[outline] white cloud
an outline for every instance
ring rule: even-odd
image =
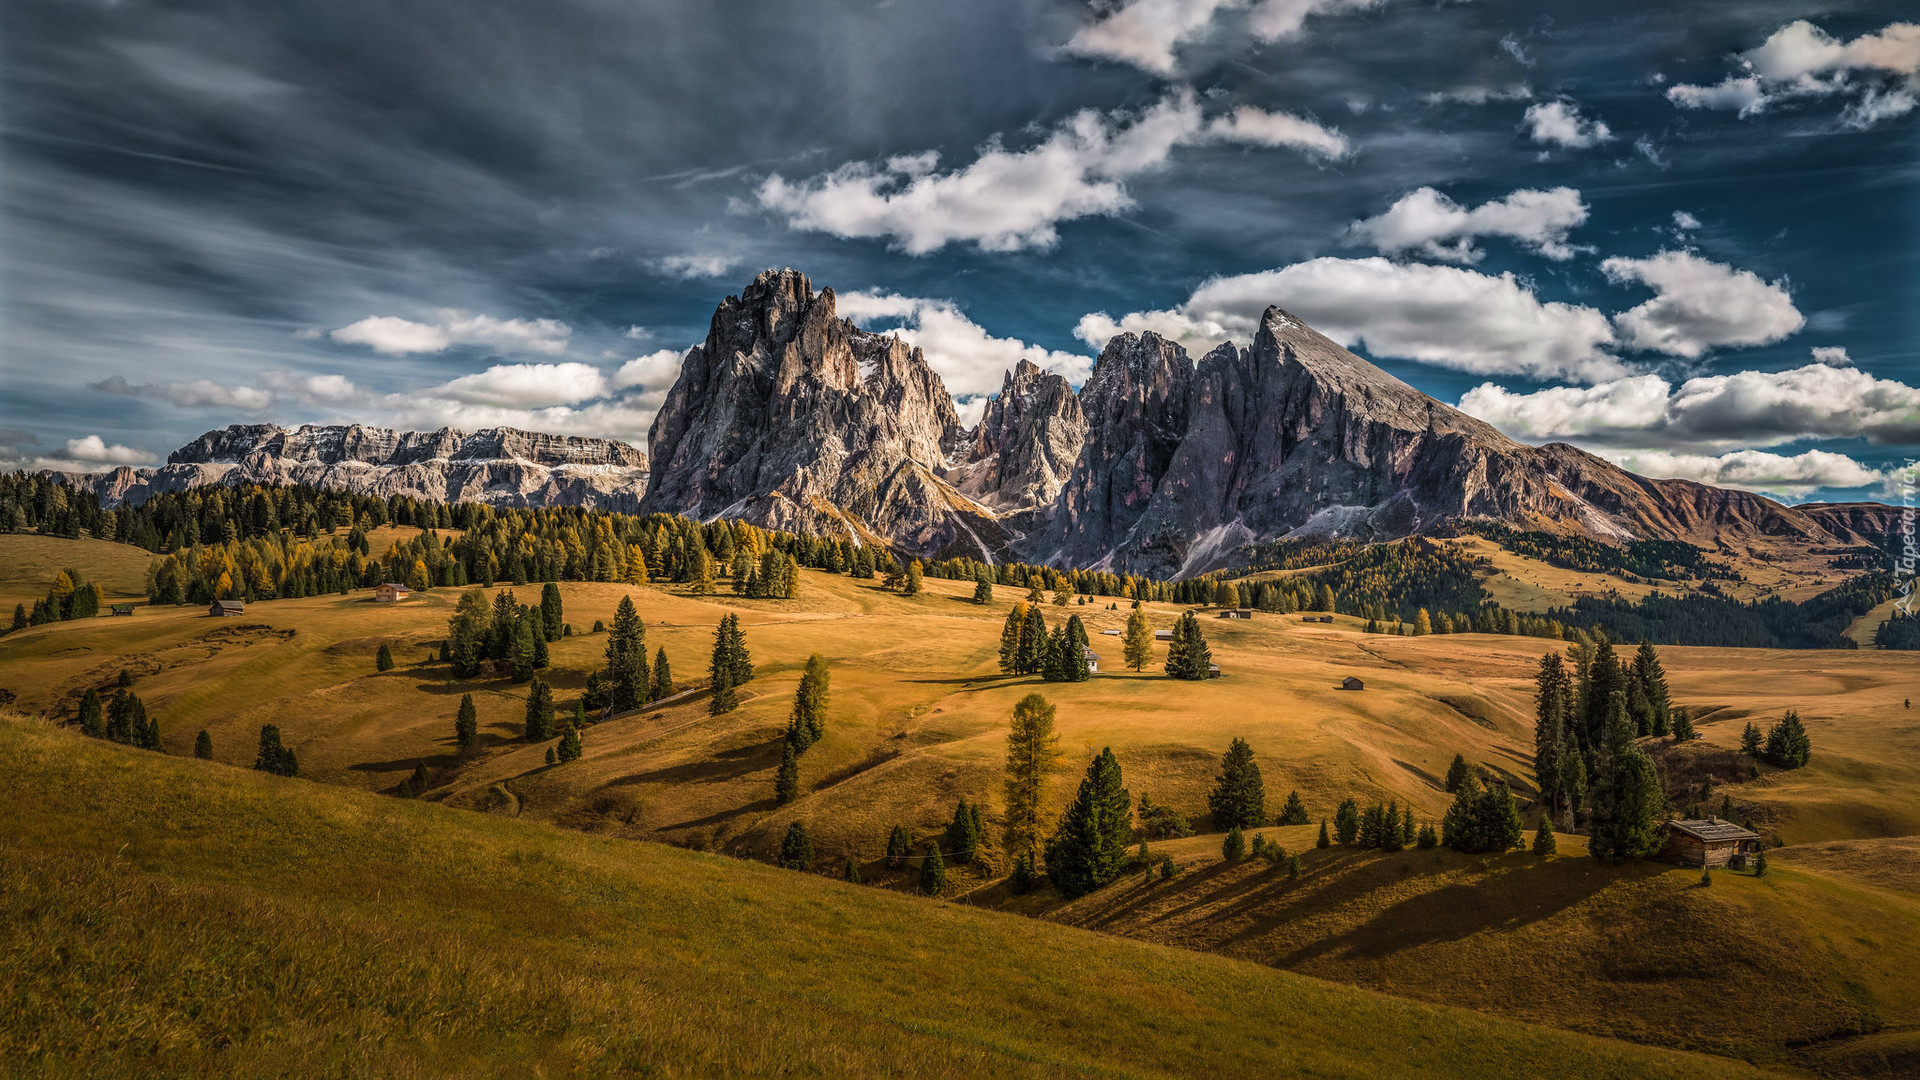
[[[1781,282],[1767,283],[1750,271],[1736,270],[1686,251],[1665,251],[1645,259],[1613,257],[1602,261],[1601,270],[1616,283],[1638,282],[1655,290],[1655,298],[1613,317],[1616,330],[1627,347],[1693,359],[1718,346],[1747,346],[1773,343],[1797,331],[1806,323]]]
[[[441,309],[430,324],[392,316],[372,316],[331,331],[329,335],[336,343],[364,345],[385,356],[440,352],[455,346],[480,346],[503,352],[527,352],[554,356],[566,350],[572,329],[563,322],[551,319],[502,319],[455,309]]]
[[[735,255],[715,253],[690,253],[661,258],[653,265],[663,274],[682,279],[708,278],[722,276],[741,264],[745,259]]]
[[[1725,448],[1777,445],[1806,439],[1866,437],[1883,444],[1902,445],[1920,442],[1920,389],[1833,363],[1831,354],[1845,350],[1816,349],[1816,363],[1780,372],[1747,371],[1688,379],[1677,388],[1656,375],[1631,376],[1588,387],[1554,387],[1518,394],[1489,382],[1464,394],[1459,406],[1517,438],[1532,441],[1575,438],[1604,445]]]
[[[1563,99],[1530,105],[1523,117],[1523,126],[1532,140],[1537,143],[1578,149],[1594,146],[1612,139],[1612,133],[1605,123],[1596,118],[1590,119],[1581,116],[1575,103]]]
[[[1328,128],[1308,119],[1286,112],[1271,112],[1243,104],[1226,115],[1214,119],[1207,127],[1208,134],[1221,141],[1273,147],[1291,147],[1329,158],[1343,158],[1352,152],[1350,142],[1336,129]]]
[[[262,390],[204,379],[152,384],[135,384],[120,376],[116,375],[88,385],[91,390],[141,399],[157,399],[182,408],[215,407],[255,412],[265,410],[272,403],[272,395]]]
[[[1920,24],[1899,22],[1843,43],[1807,20],[1797,20],[1778,29],[1759,46],[1740,55],[1738,72],[1713,85],[1676,85],[1668,90],[1667,97],[1677,107],[1734,110],[1744,119],[1791,100],[1845,95],[1853,97],[1840,116],[1843,124],[1859,129],[1912,111],[1920,85]]]
[[[1343,346],[1362,345],[1375,355],[1407,359],[1470,372],[1588,381],[1624,375],[1627,369],[1606,350],[1615,340],[1606,316],[1593,308],[1543,301],[1511,274],[1493,276],[1455,267],[1396,263],[1384,258],[1345,259],[1322,257],[1276,270],[1209,280],[1176,310],[1136,312],[1116,320],[1102,312],[1083,317],[1074,333],[1097,347],[1114,333],[1152,329],[1198,352],[1229,338],[1249,342],[1267,305],[1280,305]]]
[[[1824,365],[1836,367],[1853,367],[1853,362],[1845,347],[1811,347],[1811,355],[1816,362]]]
[[[537,408],[556,405],[570,405],[604,396],[608,390],[607,380],[599,369],[582,362],[496,365],[414,393],[418,396],[437,398],[464,404],[522,408]]]
[[[1530,85],[1523,82],[1502,86],[1466,85],[1443,91],[1431,92],[1422,96],[1424,102],[1434,105],[1452,103],[1479,105],[1495,102],[1530,100],[1534,93]]]
[[[81,438],[65,440],[64,458],[69,461],[82,464],[106,467],[141,464],[152,460],[151,455],[122,445],[108,444],[98,435],[87,435]]]
[[[1121,181],[1164,164],[1174,147],[1196,138],[1203,121],[1191,93],[1172,94],[1136,115],[1079,111],[1054,129],[1038,146],[1016,152],[990,142],[966,168],[945,172],[927,171],[925,158],[913,157],[909,169],[897,157],[884,169],[858,161],[813,178],[791,182],[775,173],[758,190],[760,205],[785,215],[790,227],[852,238],[889,237],[910,254],[925,254],[953,242],[971,241],[988,252],[1052,246],[1058,223],[1089,216],[1115,214],[1133,205]]]
[[[1675,228],[1685,231],[1697,230],[1701,227],[1701,223],[1697,217],[1684,210],[1677,210],[1673,212],[1672,219]]]
[[[1061,49],[1068,54],[1129,64],[1160,76],[1173,75],[1177,69],[1176,51],[1181,46],[1202,38],[1221,12],[1248,10],[1245,30],[1256,42],[1271,42],[1299,34],[1309,16],[1363,10],[1380,5],[1384,0],[1131,0],[1080,30]]]
[[[1661,450],[1610,452],[1604,455],[1630,471],[1649,477],[1686,479],[1715,486],[1746,490],[1792,499],[1803,498],[1825,488],[1857,488],[1883,484],[1887,475],[1842,454],[1812,449],[1792,457],[1758,450],[1740,450],[1717,456],[1682,454]]]
[[[950,300],[900,296],[894,294],[856,291],[837,295],[837,313],[864,326],[885,322],[901,324],[888,332],[921,349],[950,392],[965,406],[1000,390],[1004,373],[1023,359],[1061,375],[1076,385],[1084,381],[1091,369],[1092,357],[1052,350],[1011,338],[995,337],[967,318],[958,306]]]
[[[1587,221],[1588,209],[1577,190],[1565,187],[1546,190],[1523,189],[1468,210],[1431,187],[1422,187],[1400,198],[1385,213],[1352,224],[1350,234],[1389,255],[1414,249],[1431,258],[1464,263],[1478,262],[1485,254],[1472,243],[1479,236],[1503,236],[1513,238],[1532,250],[1556,260],[1570,259],[1575,251],[1566,243],[1569,231]]]
[[[677,379],[685,352],[669,349],[664,349],[627,361],[612,377],[612,386],[623,390],[637,387],[644,387],[664,392]]]

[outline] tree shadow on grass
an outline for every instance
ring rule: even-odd
[[[1421,780],[1437,791],[1445,791],[1444,781],[1430,773],[1408,762],[1396,758],[1392,759],[1393,763]]]
[[[785,735],[783,735],[766,741],[719,752],[708,758],[640,773],[629,774],[609,781],[606,787],[625,786],[655,782],[685,783],[694,782],[718,782],[730,780],[778,766]]]

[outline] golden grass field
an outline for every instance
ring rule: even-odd
[[[807,571],[794,601],[688,596],[682,586],[561,585],[571,636],[551,646],[558,705],[570,711],[606,640],[585,630],[630,594],[647,628],[647,647],[665,646],[682,687],[703,683],[714,624],[738,611],[757,671],[737,712],[710,718],[702,692],[588,728],[581,762],[546,767],[544,746],[517,742],[527,689],[504,678],[455,683],[434,657],[458,593],[433,589],[399,605],[373,605],[367,593],[252,604],[241,619],[211,619],[200,608],[139,608],[136,616],[39,627],[0,638],[0,681],[27,714],[65,714],[83,691],[128,668],[172,755],[185,755],[204,727],[221,763],[251,765],[261,723],[279,724],[307,779],[389,793],[424,760],[435,775],[427,800],[595,833],[768,858],[793,820],[806,822],[828,871],[853,857],[881,882],[905,886],[875,865],[896,823],[926,837],[946,824],[957,798],[983,802],[993,830],[1009,712],[1019,697],[1038,690],[1057,704],[1063,762],[1048,795],[1055,810],[1066,803],[1090,756],[1111,745],[1135,799],[1146,793],[1203,824],[1206,794],[1230,739],[1248,738],[1263,769],[1270,813],[1296,788],[1317,820],[1343,799],[1396,800],[1435,821],[1449,802],[1439,782],[1456,751],[1530,794],[1532,670],[1553,642],[1491,635],[1367,636],[1346,616],[1325,627],[1278,615],[1202,623],[1226,678],[1197,684],[1119,670],[1126,605],[1047,606],[1050,624],[1080,613],[1106,670],[1084,685],[1000,676],[995,662],[1000,624],[1025,589],[999,588],[992,604],[971,603],[972,583],[927,579],[927,594],[907,599],[868,582]],[[1558,971],[1577,972],[1619,925],[1641,926],[1646,956],[1657,955],[1662,921],[1625,915],[1659,911],[1693,928],[1731,917],[1731,929],[1681,953],[1747,954],[1780,927],[1832,939],[1780,986],[1816,988],[1804,1024],[1833,1033],[1871,1014],[1894,1042],[1915,998],[1898,980],[1851,975],[1865,997],[1834,990],[1834,973],[1869,962],[1887,931],[1866,916],[1885,902],[1891,927],[1913,916],[1886,886],[1795,859],[1830,845],[1920,834],[1920,717],[1902,704],[1920,688],[1920,654],[1662,648],[1675,701],[1699,714],[1706,743],[1732,748],[1749,718],[1764,726],[1791,707],[1804,717],[1816,748],[1812,766],[1724,786],[1786,848],[1776,879],[1728,881],[1704,898],[1687,891],[1698,876],[1641,866],[1612,871],[1567,855],[1534,870],[1410,853],[1325,867],[1322,915],[1284,933],[1259,931],[1227,948],[1211,937],[1235,918],[1203,889],[1193,919],[1110,920],[1103,928],[1270,963],[1429,1001],[1458,1002],[1560,1026],[1775,1059],[1792,1030],[1742,1019],[1781,1001],[1723,988],[1788,966],[1619,967],[1569,1003],[1531,993],[1530,950],[1548,947]],[[777,809],[772,797],[781,737],[802,663],[815,650],[829,658],[834,685],[826,738],[801,758],[801,798]],[[466,761],[454,753],[453,719],[462,692],[475,694],[483,747]],[[1674,1016],[1712,1015],[1684,1038],[1656,1013],[1685,1000]],[[1824,926],[1815,916],[1843,892],[1853,906]],[[1170,627],[1181,607],[1148,605],[1155,627]],[[1539,901],[1551,916],[1485,915]],[[399,666],[377,675],[373,655],[389,643]],[[1880,860],[1911,866],[1915,850],[1889,845]],[[1402,942],[1392,928],[1406,921],[1437,924]],[[1254,888],[1246,918],[1263,927],[1264,893]],[[1183,841],[1202,862],[1218,836]],[[984,884],[974,871],[953,871],[957,890]],[[1276,894],[1273,918],[1293,922],[1291,900]],[[1361,693],[1336,688],[1347,674],[1367,681]],[[1601,1009],[1612,994],[1645,1007]],[[1509,884],[1547,882],[1539,894]]]
[[[88,1077],[325,1075],[430,1077],[635,1076],[1529,1077],[1585,1075],[1710,1078],[1760,1075],[1742,1063],[1592,1038],[1346,988],[1245,963],[952,904],[912,899],[734,859],[593,837],[532,822],[471,814],[105,744],[10,714],[0,717],[0,768],[9,780],[0,808],[0,946],[9,1012],[0,1026],[0,1058],[9,1076]]]

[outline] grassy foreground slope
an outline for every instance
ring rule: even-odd
[[[1,718],[0,885],[0,1059],[14,1075],[686,1075],[1143,1076],[1755,1076],[1740,1063],[1615,1043],[1376,996],[1246,964],[953,905],[931,903],[717,856],[604,838],[111,746],[12,716]]]
[[[1303,858],[1300,878],[1260,860],[1224,864],[1215,836],[1154,845],[1189,868],[1171,882],[1136,876],[1049,912],[1065,923],[1241,958],[1401,996],[1619,1038],[1780,1061],[1801,1061],[1792,1048],[1819,1047],[1829,1060],[1860,1036],[1920,1030],[1920,840],[1866,840],[1780,849],[1765,877],[1723,871],[1702,887],[1699,872],[1651,862],[1606,867],[1587,856],[1582,837],[1558,836],[1559,855],[1543,859],[1524,853],[1472,857],[1441,849],[1392,853],[1313,849],[1315,827],[1261,830]],[[1850,1070],[1869,1075],[1903,1075],[1856,1062]]]

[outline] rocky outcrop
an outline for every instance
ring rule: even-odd
[[[961,492],[998,511],[1020,511],[1052,506],[1085,444],[1088,426],[1079,398],[1065,378],[1023,359],[1005,376],[1000,394],[989,400],[967,446],[964,458],[950,478]]]
[[[90,487],[107,506],[144,501],[150,494],[218,484],[297,483],[382,496],[399,495],[440,502],[474,501],[504,506],[577,506],[636,511],[647,474],[647,456],[639,448],[613,440],[559,436],[500,427],[471,433],[448,429],[422,433],[354,425],[283,428],[272,425],[235,425],[209,432],[169,455],[168,463],[156,469],[124,468],[73,479]]]
[[[786,270],[764,272],[737,297],[728,297],[715,312],[706,341],[690,350],[649,434],[653,466],[642,508],[706,518],[737,517],[763,526],[883,540],[924,556],[945,552],[991,557],[1006,545],[994,514],[946,480],[949,459],[967,444],[951,397],[920,351],[892,336],[867,333],[838,317],[831,288],[815,294],[805,274]]]

